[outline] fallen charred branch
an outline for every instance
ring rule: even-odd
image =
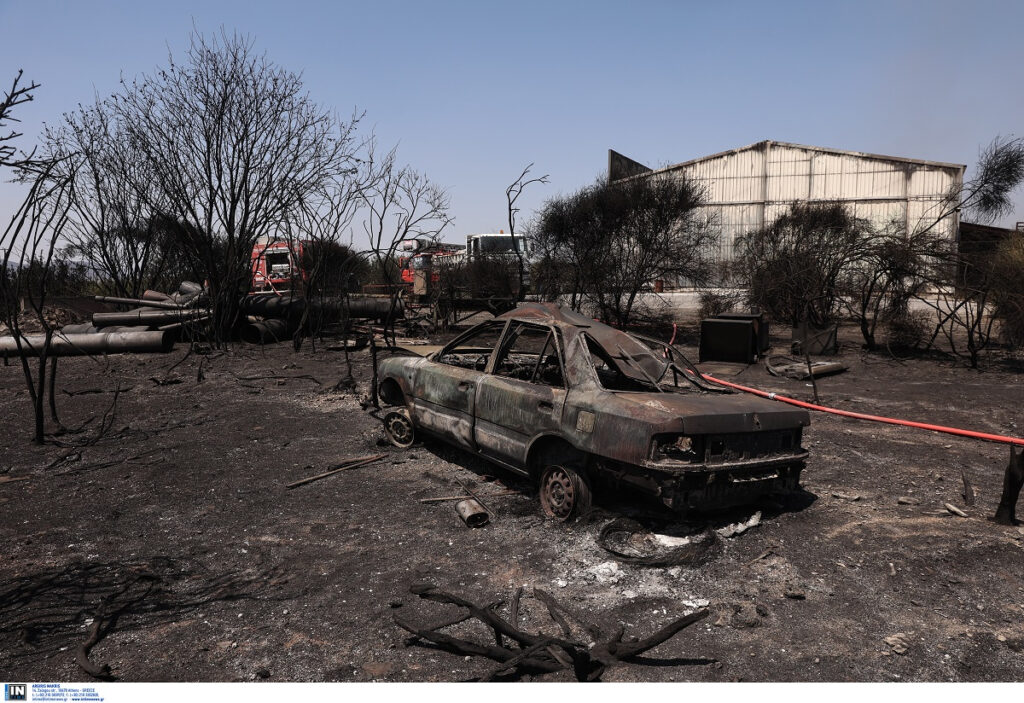
[[[235,378],[241,381],[278,380],[308,380],[313,382],[317,385],[324,385],[320,381],[311,375],[307,374],[300,375],[272,375],[250,376],[235,376]]]
[[[89,654],[91,650],[102,638],[106,633],[103,619],[97,616],[90,629],[88,638],[75,649],[75,662],[88,675],[101,680],[115,680],[108,664],[99,665],[92,663],[89,659]]]
[[[607,668],[623,664],[666,641],[687,627],[708,616],[709,610],[704,608],[672,621],[645,639],[624,638],[624,627],[620,625],[608,631],[572,612],[557,602],[550,594],[538,589],[534,589],[534,597],[543,602],[552,618],[562,630],[562,636],[531,633],[518,628],[519,607],[522,589],[517,590],[510,609],[510,623],[495,613],[494,605],[480,606],[455,595],[442,591],[432,584],[415,582],[410,588],[410,592],[426,600],[466,608],[468,617],[482,623],[492,631],[495,644],[483,644],[441,632],[445,627],[466,621],[465,616],[434,627],[419,628],[395,614],[392,619],[402,629],[447,651],[460,655],[485,657],[501,664],[481,679],[490,681],[508,671],[516,674],[545,674],[568,670],[580,681],[598,681]],[[572,627],[565,614],[579,623],[582,637],[574,640]],[[512,641],[512,646],[505,646],[505,639]]]
[[[286,488],[290,489],[304,485],[320,479],[328,477],[340,472],[361,467],[368,464],[378,461],[386,457],[386,453],[373,456],[370,456],[347,460],[336,466],[326,472],[312,476],[287,484]]]
[[[435,503],[453,501],[461,501],[473,497],[469,495],[458,495],[456,496],[445,496],[419,499],[419,503]],[[484,497],[492,498],[493,497],[519,496],[523,495],[520,491],[505,491],[493,493],[484,494]]]
[[[102,394],[115,392],[115,389],[90,388],[77,391],[71,391],[62,388],[61,392],[71,397],[82,395]],[[118,391],[124,393],[132,390],[135,386],[129,386]]]
[[[80,334],[69,334],[58,332],[53,335],[46,356],[84,356],[114,353],[165,353],[171,351],[174,341],[166,332],[156,331],[118,331]],[[46,343],[45,335],[20,336],[21,345],[19,350],[18,341],[13,336],[0,337],[0,356],[17,356],[34,357],[39,356]]]

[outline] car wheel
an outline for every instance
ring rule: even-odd
[[[540,478],[540,501],[543,512],[548,516],[563,521],[568,521],[585,515],[589,510],[592,500],[591,490],[588,482],[579,469],[570,466],[552,465],[544,469]]]
[[[388,411],[383,420],[384,429],[389,441],[394,445],[403,449],[411,447],[415,440],[415,429],[406,409]]]

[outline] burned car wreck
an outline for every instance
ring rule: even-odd
[[[672,345],[623,332],[553,304],[527,303],[490,321],[475,326],[429,357],[393,356],[379,363],[379,395],[393,409],[385,416],[385,429],[394,444],[410,446],[415,431],[421,430],[539,482],[540,502],[545,514],[567,521],[589,509],[593,485],[637,489],[676,510],[724,508],[744,503],[768,493],[796,488],[808,452],[801,446],[802,428],[809,424],[808,412],[732,392],[708,382]]]

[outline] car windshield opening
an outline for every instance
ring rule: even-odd
[[[587,345],[591,361],[596,372],[601,386],[608,390],[639,392],[654,390],[651,384],[638,369],[629,365],[630,363],[620,351],[616,358],[588,335],[584,335]]]

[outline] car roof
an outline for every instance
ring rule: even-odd
[[[576,327],[588,328],[596,325],[607,326],[561,305],[557,303],[526,302],[520,304],[517,308],[499,315],[497,319],[528,319],[533,321],[549,323],[556,322]]]
[[[518,308],[500,315],[497,319],[509,319],[542,324],[551,324],[579,332],[583,332],[606,351],[625,374],[641,381],[649,380],[651,376],[659,377],[664,369],[665,362],[657,358],[648,347],[624,332],[574,311],[557,303],[546,303],[530,302],[521,304]],[[644,369],[634,368],[638,365]]]

